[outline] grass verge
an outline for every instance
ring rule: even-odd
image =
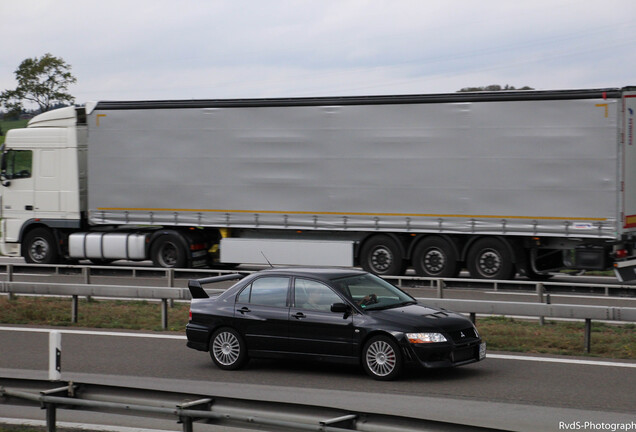
[[[584,322],[576,322],[548,321],[542,326],[537,322],[498,317],[478,318],[477,327],[483,339],[487,342],[489,350],[500,351],[600,357],[620,359],[636,359],[636,325],[611,325],[594,322],[592,328],[592,353],[584,354]],[[156,331],[161,331],[161,311],[158,303],[143,301],[80,300],[78,311],[78,324],[71,323],[71,300],[62,298],[20,297],[11,300],[3,296],[0,300],[0,324],[25,324],[32,325],[99,328]],[[189,306],[187,303],[175,303],[174,307],[169,309],[168,330],[183,332],[187,323]]]
[[[115,329],[161,331],[161,309],[159,303],[146,301],[92,300],[80,299],[78,309],[78,323],[74,324],[71,320],[71,300],[62,298],[24,297],[20,296],[10,301],[7,297],[0,298],[0,324],[20,324],[50,326],[101,328]],[[189,304],[181,303],[175,303],[174,307],[168,309],[168,331],[184,331],[189,316]]]

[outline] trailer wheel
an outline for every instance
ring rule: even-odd
[[[425,238],[416,245],[413,255],[413,265],[416,272],[419,276],[428,277],[436,277],[453,278],[458,276],[460,270],[457,253],[451,244],[441,237],[432,236]]]
[[[404,274],[406,267],[402,250],[397,241],[390,237],[385,235],[381,235],[373,237],[364,243],[361,252],[361,265],[365,271],[379,275],[400,275]]]
[[[159,267],[170,268],[180,268],[185,267],[187,262],[186,255],[181,239],[177,235],[171,234],[160,236],[154,243],[151,248],[151,257],[154,265]]]
[[[475,242],[476,243],[469,249],[467,266],[472,278],[493,279],[512,279],[516,272],[512,258],[507,247],[501,240],[493,238],[483,238]]]
[[[40,227],[34,229],[26,234],[24,244],[23,255],[27,263],[44,264],[52,264],[58,262],[59,256],[55,241],[55,236],[52,231],[46,228]]]

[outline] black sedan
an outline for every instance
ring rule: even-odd
[[[485,358],[485,346],[473,324],[466,318],[458,314],[425,306],[409,295],[379,277],[363,271],[347,269],[297,268],[274,269],[257,272],[245,277],[237,274],[189,281],[189,287],[193,298],[190,311],[190,320],[186,328],[188,347],[202,351],[209,351],[213,361],[221,369],[232,370],[240,368],[250,357],[315,359],[360,364],[371,377],[381,380],[391,380],[399,376],[406,361],[414,362],[428,368],[449,367],[473,363]],[[239,282],[218,296],[209,297],[201,284],[241,278]]]

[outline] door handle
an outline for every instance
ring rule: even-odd
[[[301,312],[298,312],[294,314],[293,313],[292,317],[298,319],[302,319],[306,318],[306,316],[305,314]]]
[[[240,312],[242,314],[251,312],[251,310],[247,307],[242,307],[241,309],[237,309],[237,312]]]
[[[33,210],[33,206],[31,205],[25,205],[25,210],[31,211]]]

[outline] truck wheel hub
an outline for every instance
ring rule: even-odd
[[[483,271],[485,273],[489,275],[495,274],[500,269],[501,265],[501,258],[496,252],[492,251],[485,251],[481,256],[480,261],[480,267]]]
[[[427,252],[424,258],[424,265],[430,272],[435,273],[442,271],[445,265],[445,257],[442,252],[436,249],[434,249]]]
[[[371,257],[372,267],[380,271],[384,271],[389,268],[393,260],[393,256],[389,250],[383,247],[375,249]]]
[[[31,256],[34,260],[40,261],[46,258],[48,253],[49,245],[44,239],[39,238],[32,242],[30,250]]]

